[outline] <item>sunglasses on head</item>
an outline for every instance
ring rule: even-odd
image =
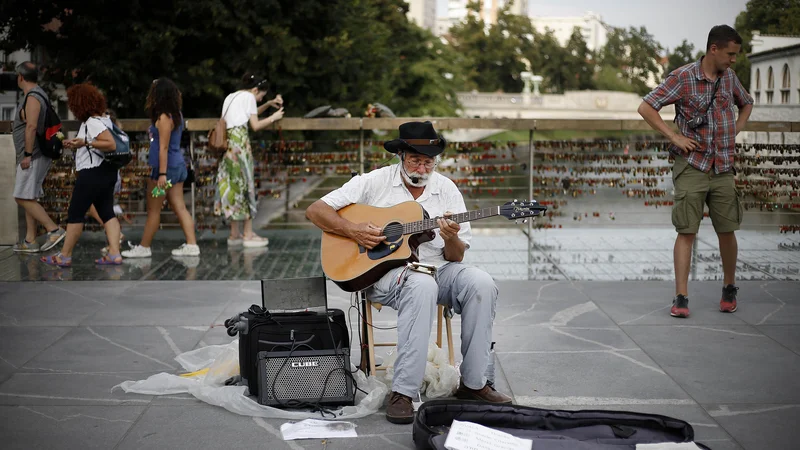
[[[262,85],[267,84],[268,80],[267,79],[263,79],[257,83],[254,87],[261,87]],[[251,75],[250,78],[251,80],[255,79],[255,75]]]

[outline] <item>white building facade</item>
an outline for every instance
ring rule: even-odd
[[[13,73],[16,81],[16,76],[15,67],[20,63],[26,61],[32,61],[37,64],[41,64],[42,58],[40,51],[32,53],[26,50],[20,50],[7,54],[4,52],[0,51],[0,63],[2,63],[1,71]],[[13,120],[18,103],[22,98],[22,91],[14,90],[0,91],[0,121]],[[66,89],[61,85],[57,85],[51,95],[53,102],[53,106],[62,120],[74,119],[67,106],[66,95]]]
[[[528,16],[528,0],[509,0],[479,0],[481,7],[479,13],[479,18],[488,24],[495,24],[497,21],[498,12],[509,3],[511,3],[510,13],[518,15]],[[436,28],[439,35],[445,34],[450,27],[465,20],[469,11],[467,8],[468,0],[449,0],[448,3],[446,14],[438,19]]]
[[[562,46],[565,46],[569,40],[575,27],[578,27],[590,51],[596,51],[604,47],[607,41],[607,27],[604,23],[601,15],[591,12],[586,12],[585,16],[567,17],[556,17],[538,16],[533,13],[530,17],[533,25],[537,32],[544,34],[549,29],[553,31],[554,36]]]
[[[13,115],[21,93],[15,90],[8,90],[10,91],[0,92],[0,120],[4,121],[9,120],[13,120]],[[0,60],[4,67],[0,70],[13,73],[16,65],[31,58],[30,53],[26,51],[18,51],[8,54],[4,52],[0,51]]]
[[[421,27],[429,30],[435,33],[437,24],[437,0],[406,0],[409,6],[407,14],[408,19]]]
[[[756,102],[750,119],[756,121],[800,121],[800,36],[780,36],[762,35],[757,31],[753,33],[752,52],[748,57],[751,63],[751,79],[749,90]],[[750,132],[743,137],[746,142],[778,143],[793,144],[800,143],[800,133],[784,133],[764,132],[754,133]]]

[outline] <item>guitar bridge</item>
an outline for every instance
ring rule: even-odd
[[[362,245],[358,245],[360,255],[361,254],[366,253],[370,260],[378,260],[383,258],[395,252],[401,247],[403,243],[403,238],[395,242],[387,243],[381,243],[376,246],[372,249],[368,250],[364,247]]]

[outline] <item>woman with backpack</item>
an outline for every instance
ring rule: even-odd
[[[248,134],[248,125],[255,131],[259,131],[283,118],[283,101],[280,94],[260,106],[256,104],[263,100],[268,90],[268,80],[264,77],[248,73],[242,78],[241,89],[228,95],[224,101],[222,116],[227,128],[227,150],[219,164],[214,209],[215,215],[223,215],[231,223],[231,232],[228,239],[228,246],[243,245],[247,247],[265,247],[268,243],[268,239],[257,235],[252,228],[252,220],[256,216],[257,206],[254,179],[254,161]],[[280,108],[274,114],[260,121],[257,116],[270,107]],[[245,222],[243,232],[238,229],[241,221]]]
[[[117,179],[114,190],[115,198],[115,203],[113,207],[115,213],[120,219],[120,217],[130,224],[133,222],[125,215],[119,203],[118,195],[121,192],[122,182],[120,171],[118,168],[117,175]],[[105,113],[114,124],[122,131],[122,128],[115,111],[110,108],[108,108]],[[93,204],[87,214],[94,219],[102,226],[103,222]],[[100,251],[105,254],[108,253],[109,246],[106,246]],[[121,231],[120,236],[120,245],[124,240],[124,235]]]
[[[147,218],[141,242],[121,254],[127,258],[136,258],[151,257],[152,253],[150,247],[155,234],[160,226],[163,197],[153,195],[154,188],[165,190],[167,199],[180,224],[186,238],[186,243],[171,251],[173,256],[200,256],[200,250],[196,240],[194,221],[186,207],[184,198],[183,183],[189,177],[180,143],[184,125],[182,113],[182,94],[172,80],[163,77],[153,81],[147,97],[145,109],[151,121],[149,132],[151,137],[148,163],[152,168],[151,175],[147,181]]]
[[[66,238],[60,253],[40,258],[45,263],[62,267],[70,267],[72,262],[72,252],[82,232],[86,213],[90,206],[94,205],[103,223],[109,244],[108,254],[95,261],[98,265],[118,265],[122,263],[119,247],[120,225],[113,208],[114,202],[114,189],[117,179],[117,169],[106,162],[103,153],[116,150],[116,143],[110,129],[114,126],[106,114],[106,100],[103,94],[91,84],[83,83],[67,88],[68,106],[76,118],[82,122],[76,138],[64,142],[64,147],[75,150],[76,178],[68,210]]]

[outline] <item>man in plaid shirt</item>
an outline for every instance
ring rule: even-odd
[[[638,111],[648,124],[671,141],[669,149],[674,159],[672,175],[674,186],[674,202],[672,220],[678,234],[674,247],[674,262],[676,281],[676,295],[670,312],[673,317],[689,317],[688,298],[688,281],[693,243],[703,216],[704,204],[708,204],[711,221],[718,236],[724,276],[720,311],[732,313],[737,310],[735,276],[738,249],[735,234],[742,222],[742,207],[734,181],[734,147],[736,134],[743,128],[752,110],[753,101],[730,67],[741,49],[742,38],[734,29],[726,25],[712,27],[708,37],[706,55],[698,61],[674,70],[661,85],[644,97]],[[675,104],[675,122],[680,132],[673,132],[661,118],[658,111],[667,104]],[[739,115],[735,115],[734,106],[738,107]]]

